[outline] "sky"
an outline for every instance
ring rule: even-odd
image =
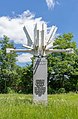
[[[35,24],[37,22],[42,22],[42,21],[46,22],[48,27],[51,27],[52,25],[56,25],[58,28],[57,34],[63,35],[62,34],[70,32],[73,33],[74,37],[73,39],[77,44],[78,46],[78,0],[10,0],[4,1],[6,0],[0,0],[0,38],[3,38],[3,35],[7,35],[10,39],[10,40],[14,41],[16,49],[17,48],[21,48],[22,46],[22,44],[26,44],[26,39],[25,35],[23,31],[23,26],[26,25],[29,29],[31,35],[32,33],[31,29],[33,29],[33,24]],[[17,53],[19,54],[17,58],[17,64],[21,66],[23,66],[27,64],[27,63],[31,61],[31,59],[32,55],[27,53]]]

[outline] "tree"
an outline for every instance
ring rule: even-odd
[[[55,40],[54,45],[58,45],[57,49],[63,49],[72,48],[74,49],[74,53],[73,54],[61,53],[53,53],[49,55],[48,54],[47,60],[48,58],[48,88],[50,93],[54,93],[58,91],[64,92],[66,89],[66,92],[73,91],[77,91],[78,89],[78,50],[75,42],[73,40],[72,42],[73,35],[70,33],[66,34],[62,34],[64,35],[60,36]],[[11,54],[6,54],[6,48],[14,48],[14,44],[11,42],[9,42],[9,38],[7,36],[3,36],[5,37],[1,40],[0,41],[0,75],[0,92],[3,93],[7,92],[8,87],[15,90],[15,91],[23,93],[32,93],[32,77],[33,79],[32,65],[29,65],[25,67],[20,67],[16,65],[16,56],[17,56],[15,52],[9,53]],[[33,57],[32,61],[33,63],[33,59],[34,59]]]
[[[76,47],[76,44],[73,40],[72,42],[73,35],[70,33],[66,34],[65,34],[61,36],[60,36],[55,40],[54,45],[58,45],[57,49],[62,49],[73,48],[75,52],[73,54],[61,53],[53,53],[48,56],[48,80],[49,84],[48,82],[49,87],[54,89],[57,90],[60,88],[65,88],[67,92],[68,91],[73,90],[74,87],[74,91],[76,89],[76,85],[78,81],[78,77],[77,79],[78,75],[78,51]]]
[[[21,78],[20,82],[18,86],[18,92],[20,92],[28,94],[32,93],[33,89],[32,87],[33,85],[32,78],[33,78],[32,65],[28,65],[28,66],[21,68]]]
[[[14,86],[18,75],[16,71],[16,62],[15,64],[16,60],[16,55],[17,57],[16,53],[6,54],[6,48],[10,47],[8,48],[14,48],[14,44],[9,42],[9,38],[7,36],[3,36],[5,37],[1,40],[0,41],[0,47],[1,45],[0,54],[0,92],[2,93],[7,92],[7,87],[13,87],[13,84]]]

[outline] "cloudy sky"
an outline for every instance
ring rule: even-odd
[[[25,33],[24,35],[23,29],[22,29],[25,24],[29,29],[30,33],[32,34],[31,28],[32,29],[33,29],[33,25],[37,22],[45,21],[47,23],[48,27],[53,26],[51,25],[55,25],[59,28],[58,29],[57,33],[60,34],[71,32],[74,34],[74,39],[72,40],[76,41],[77,44],[78,42],[78,0],[18,0],[10,0],[4,1],[6,0],[1,0],[0,3],[0,38],[4,37],[3,36],[3,35],[7,35],[10,39],[14,41],[15,45],[17,48],[21,48],[22,44],[25,44],[26,42]],[[28,62],[30,62],[30,57],[33,57],[29,54],[27,54],[21,53],[23,54],[19,54],[19,56],[17,58],[18,62],[16,63],[22,66],[26,64]]]

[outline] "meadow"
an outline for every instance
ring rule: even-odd
[[[18,94],[0,94],[0,119],[78,119],[78,94],[72,93],[68,93],[70,94],[62,94],[48,95],[48,104],[46,105],[39,104],[37,105],[38,104],[33,104],[32,99],[32,95]]]

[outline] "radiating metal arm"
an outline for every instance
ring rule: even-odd
[[[22,46],[28,49],[31,49],[32,51],[33,48],[29,46],[25,45]]]
[[[47,30],[47,25],[44,23],[41,24],[42,25],[41,28],[39,23],[39,25],[37,24],[35,24],[34,31],[34,35],[33,33],[34,37],[34,41],[33,38],[32,40],[30,34],[28,32],[26,27],[24,25],[23,29],[26,35],[27,41],[27,45],[22,45],[27,49],[19,49],[7,48],[6,51],[8,53],[15,51],[13,52],[25,52],[30,53],[36,56],[41,56],[39,57],[46,56],[48,54],[53,53],[64,52],[69,53],[73,53],[74,52],[73,49],[69,48],[70,49],[52,49],[54,48],[59,46],[60,45],[53,46],[53,41],[54,43],[55,36],[57,29],[57,27],[56,26],[52,26],[51,30],[50,31],[48,35]],[[33,43],[32,41],[33,39]]]
[[[54,45],[56,46],[49,45],[51,46],[46,47],[46,50],[55,48],[59,46],[60,45]]]
[[[50,49],[46,50],[46,54],[55,53],[61,53],[65,52],[69,54],[74,53],[74,50],[71,48],[67,48],[69,49]]]
[[[9,53],[13,51],[14,52],[21,52],[32,53],[33,55],[33,50],[29,49],[19,49],[7,48],[6,51],[6,53]]]
[[[11,53],[9,52],[14,51],[14,49],[12,48],[6,48],[6,53]]]
[[[48,35],[48,38],[47,45],[51,43],[50,39],[51,40],[53,40],[54,37],[57,30],[57,27],[56,26],[52,26],[52,27]]]
[[[27,45],[30,46],[33,44],[32,41],[32,40],[25,26],[24,25],[23,29],[25,33],[27,40]]]

